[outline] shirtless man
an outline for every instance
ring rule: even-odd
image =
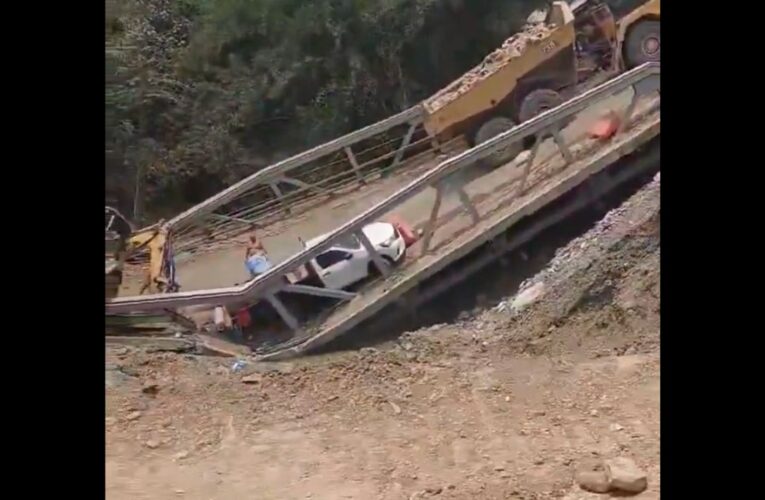
[[[271,268],[271,264],[268,258],[264,247],[253,231],[249,238],[249,242],[246,247],[245,260],[245,265],[252,278],[267,271]]]

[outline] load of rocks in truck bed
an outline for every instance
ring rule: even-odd
[[[539,23],[525,26],[521,32],[515,34],[503,42],[502,46],[489,54],[484,59],[479,65],[467,72],[457,80],[422,103],[428,113],[434,113],[470,90],[480,81],[495,73],[511,61],[521,56],[530,42],[536,43],[549,37],[556,26]]]

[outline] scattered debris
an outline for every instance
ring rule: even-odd
[[[126,418],[129,421],[134,421],[138,419],[142,416],[142,412],[140,411],[134,411],[130,413],[129,413]]]
[[[545,286],[543,282],[539,282],[517,294],[511,305],[512,312],[518,313],[527,307],[540,299],[544,292]]]
[[[244,369],[247,365],[247,362],[241,359],[237,359],[233,364],[231,368],[232,373],[237,373]]]
[[[148,395],[155,396],[159,391],[159,385],[157,382],[149,381],[144,383],[142,387],[141,392]]]
[[[261,383],[263,379],[263,375],[259,373],[252,373],[252,374],[245,376],[241,379],[243,383],[248,384],[257,384]]]
[[[395,415],[399,415],[401,412],[402,411],[400,407],[395,403],[391,401],[388,401],[388,402],[392,408]]]

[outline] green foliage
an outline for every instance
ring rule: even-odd
[[[148,210],[155,216],[177,211],[281,157],[289,155],[395,113],[417,102],[467,70],[520,26],[528,12],[544,2],[537,0],[292,0],[106,0],[106,161],[107,187],[129,207],[137,179],[141,179]]]

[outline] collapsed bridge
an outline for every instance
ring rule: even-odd
[[[535,235],[619,184],[643,172],[657,161],[660,126],[660,66],[652,62],[616,77],[477,146],[447,158],[456,144],[440,144],[422,131],[419,106],[388,119],[268,167],[170,220],[166,225],[173,233],[178,254],[210,246],[209,241],[236,242],[236,237],[250,229],[254,223],[266,228],[278,224],[288,227],[282,233],[290,233],[290,222],[302,215],[311,221],[321,212],[332,212],[342,197],[365,192],[390,179],[419,176],[392,192],[384,193],[371,208],[352,206],[340,217],[330,217],[321,231],[329,230],[325,238],[309,249],[294,248],[271,270],[242,285],[205,288],[174,293],[116,298],[106,303],[107,314],[176,310],[198,306],[240,308],[265,301],[279,316],[288,335],[281,341],[258,351],[260,359],[280,359],[310,351],[346,333],[412,291],[431,296]],[[370,254],[379,276],[355,292],[295,284],[291,275],[350,234],[357,238]],[[384,261],[362,230],[366,224],[399,215],[422,232],[422,237],[408,250],[405,262],[394,268]],[[607,141],[585,137],[586,121],[601,116],[605,109],[613,111],[614,97],[631,93],[620,112],[621,129]],[[419,289],[421,285],[489,242],[495,250],[431,289]],[[487,172],[481,161],[498,151],[521,141],[534,143],[526,156]],[[291,309],[288,296],[313,296],[328,301],[328,307],[312,317],[302,317]],[[545,213],[543,209],[596,177],[606,179],[555,213]],[[386,146],[378,149],[382,154],[360,163],[354,150],[369,153],[371,141]],[[404,128],[403,136],[393,139],[387,133]],[[514,231],[521,221],[535,219],[520,231]],[[184,264],[178,268],[183,281]],[[322,166],[332,166],[322,175]]]

